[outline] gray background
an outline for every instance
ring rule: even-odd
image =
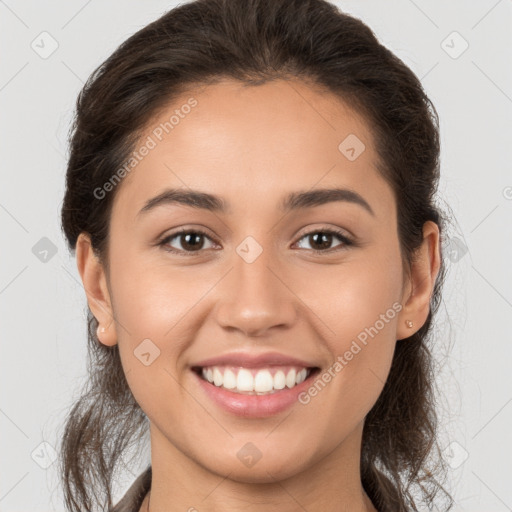
[[[0,371],[0,512],[64,510],[54,459],[64,415],[86,374],[85,296],[74,260],[68,253],[59,226],[67,152],[66,139],[76,96],[88,76],[123,40],[177,3],[164,1],[0,1],[0,38],[3,50],[0,69],[1,151],[0,219],[2,230],[2,263],[0,267],[1,344]],[[455,511],[499,512],[512,509],[511,462],[512,379],[511,374],[512,347],[509,323],[512,316],[511,224],[512,218],[512,2],[508,0],[457,1],[397,0],[390,1],[336,1],[341,8],[366,22],[386,46],[398,55],[420,78],[440,114],[442,145],[442,179],[439,193],[442,206],[449,205],[458,222],[448,237],[449,271],[437,328],[435,352],[439,362],[439,385],[445,394],[439,405],[444,429],[441,438],[443,455],[451,466],[450,488],[457,502]],[[127,469],[118,489],[119,497],[148,459],[144,457]],[[48,56],[53,44],[59,46]]]

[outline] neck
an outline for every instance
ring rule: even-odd
[[[363,500],[365,509],[362,509],[368,512],[378,512],[371,501],[365,491]],[[150,507],[150,496],[151,492],[149,492],[144,499],[141,507],[139,512],[153,512]],[[188,508],[189,512],[193,512],[196,510]]]
[[[215,473],[178,450],[164,435],[151,425],[152,477],[151,490],[144,501],[141,512],[154,512],[162,510],[169,512],[187,511],[222,512],[242,510],[249,512],[266,512],[274,510],[281,512],[295,512],[299,508],[313,512],[378,512],[361,486],[359,458],[362,427],[333,450],[305,469],[296,473],[275,466],[266,468],[261,464],[259,473],[249,480],[247,476],[234,473],[232,466],[227,467],[228,471]],[[264,464],[264,456],[259,462]]]

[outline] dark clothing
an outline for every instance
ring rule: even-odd
[[[150,489],[151,482],[152,469],[150,465],[134,482],[120,501],[115,506],[112,510],[112,512],[138,512],[146,495]]]

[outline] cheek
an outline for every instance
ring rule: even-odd
[[[315,279],[309,288],[308,295],[304,300],[321,319],[322,332],[326,333],[324,340],[332,359],[331,365],[318,376],[324,383],[312,384],[305,399],[312,408],[308,413],[311,417],[321,417],[331,430],[333,439],[340,435],[345,435],[362,420],[374,405],[382,391],[391,366],[396,340],[396,321],[401,307],[398,301],[400,289],[399,275],[392,267],[383,273],[378,266],[358,265],[354,264],[344,270],[340,268],[325,280]]]
[[[402,287],[401,264],[400,259],[387,258],[379,260],[371,254],[360,256],[361,254],[337,265],[320,267],[296,277],[294,289],[311,311],[319,317],[323,326],[322,330],[326,335],[326,339],[337,340],[339,350],[343,350],[346,343],[361,334],[360,339],[364,338],[366,330],[377,324],[380,337],[393,337],[396,330],[396,318],[401,307],[399,301]]]
[[[301,282],[301,289],[298,294],[308,306],[320,320],[319,325],[329,352],[334,360],[340,356],[343,369],[334,373],[344,376],[336,379],[345,391],[351,391],[354,400],[362,400],[366,396],[369,402],[376,399],[389,373],[396,342],[397,319],[401,309],[402,269],[398,248],[390,244],[388,248],[380,246],[378,251],[360,252],[339,265],[325,268],[314,272],[314,279],[310,276]]]
[[[175,388],[172,376],[176,374],[176,365],[182,348],[178,334],[187,311],[198,299],[196,290],[184,281],[184,277],[175,269],[170,272],[170,266],[147,261],[141,254],[131,253],[129,247],[122,248],[119,243],[111,254],[111,273],[110,277],[118,343],[121,360],[128,383],[136,399],[145,411],[145,404],[152,404],[164,387],[168,396]],[[164,342],[172,338],[174,343]]]
[[[150,338],[161,341],[173,336],[174,326],[181,322],[211,285],[212,276],[198,266],[194,267],[181,267],[166,260],[165,255],[157,257],[126,251],[116,260],[112,255],[113,267],[111,275],[116,319],[125,326],[127,330],[122,330],[121,335],[130,337],[134,341]]]

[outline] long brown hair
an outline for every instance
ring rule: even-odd
[[[379,42],[369,27],[323,0],[198,0],[177,6],[133,35],[94,71],[78,96],[74,121],[69,138],[70,149],[61,222],[70,250],[74,251],[79,233],[88,232],[94,249],[108,272],[109,221],[116,188],[101,199],[96,193],[126,161],[148,122],[188,86],[209,84],[226,77],[254,86],[273,80],[295,77],[320,85],[360,112],[371,127],[380,161],[378,170],[393,189],[397,207],[399,240],[404,267],[408,272],[416,250],[422,242],[422,226],[428,219],[438,224],[442,238],[447,220],[435,202],[439,176],[439,126],[437,112],[411,69]],[[447,471],[438,448],[434,360],[431,354],[431,323],[441,301],[441,288],[446,274],[444,257],[431,299],[430,313],[424,325],[410,337],[397,342],[391,369],[382,393],[365,420],[361,456],[361,477],[364,488],[379,511],[416,511],[419,504],[441,510],[440,495],[448,500],[445,510],[452,508],[452,498],[441,485]],[[109,348],[98,341],[96,334],[97,322],[88,307],[89,379],[66,419],[59,460],[67,511],[92,511],[94,505],[112,510],[113,476],[124,452],[141,441],[149,422],[130,391],[122,369],[117,345]]]

